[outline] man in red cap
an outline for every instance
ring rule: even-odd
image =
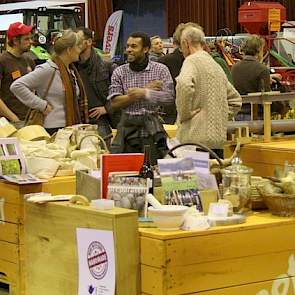
[[[23,121],[29,109],[24,105],[11,93],[9,89],[12,82],[31,71],[34,67],[34,62],[27,57],[23,56],[23,53],[30,51],[31,41],[31,36],[32,26],[28,26],[20,22],[17,22],[10,25],[7,31],[8,46],[6,51],[0,55],[0,115],[7,117],[11,122]]]

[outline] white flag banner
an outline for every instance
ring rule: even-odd
[[[83,228],[77,228],[77,246],[79,261],[79,288],[78,295],[84,295],[88,294],[93,295],[115,295],[115,254],[113,232],[109,231]]]
[[[105,27],[104,36],[103,47],[103,51],[107,53],[110,53],[111,58],[113,58],[115,54],[119,35],[122,18],[123,14],[123,10],[118,10],[111,15],[108,20]]]

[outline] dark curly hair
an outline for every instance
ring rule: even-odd
[[[142,40],[142,44],[144,48],[149,48],[151,47],[151,43],[149,35],[144,32],[134,32],[130,34],[129,37],[134,38],[140,38]]]

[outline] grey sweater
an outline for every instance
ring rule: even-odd
[[[53,61],[49,60],[47,62],[36,67],[34,71],[18,79],[11,85],[10,89],[19,100],[28,107],[42,111],[44,111],[48,102],[52,106],[53,110],[45,117],[44,124],[44,128],[58,128],[66,126],[65,99],[65,90],[63,85],[58,67]],[[54,70],[56,72],[52,84],[45,99],[42,99],[45,93]]]

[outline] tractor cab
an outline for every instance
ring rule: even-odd
[[[74,6],[62,6],[63,2],[68,3],[68,1],[58,1],[58,5],[54,5],[57,1],[30,1],[28,2],[20,2],[0,5],[0,52],[4,50],[7,46],[6,31],[11,23],[19,21],[34,27],[32,38],[32,45],[30,55],[37,63],[41,63],[48,59],[50,55],[52,45],[52,41],[57,32],[70,28],[74,30],[79,26],[81,26],[81,7],[76,5]]]

